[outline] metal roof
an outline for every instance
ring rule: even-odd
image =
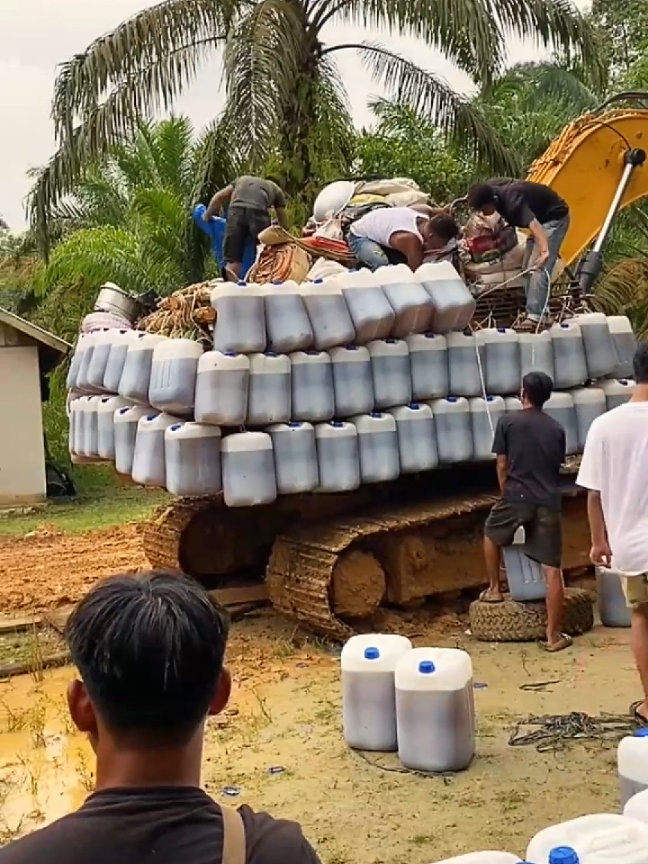
[[[0,322],[21,332],[32,339],[59,353],[63,357],[71,350],[72,346],[68,342],[0,306]]]

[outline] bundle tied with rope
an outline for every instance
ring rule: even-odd
[[[218,281],[198,283],[179,290],[161,300],[156,310],[139,321],[136,329],[173,338],[187,338],[212,344],[212,338],[209,328],[216,321],[216,312],[211,304],[211,291]]]

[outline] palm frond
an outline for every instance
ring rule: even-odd
[[[608,315],[627,315],[631,321],[638,340],[648,340],[648,259],[645,255],[639,258],[630,258],[622,260],[605,273],[595,290],[597,302]]]
[[[123,89],[126,83],[137,78],[140,82],[136,88],[127,88],[128,98],[121,99],[120,108],[132,118],[145,106],[149,113],[162,103],[168,106],[193,76],[204,55],[205,49],[226,34],[238,5],[237,0],[164,0],[156,5],[144,10],[121,24],[113,31],[92,42],[87,49],[62,66],[56,80],[52,111],[56,135],[59,141],[71,139],[76,124],[94,112],[97,106],[115,89]],[[157,70],[153,76],[142,79],[142,74],[146,69]]]
[[[287,0],[259,0],[240,21],[235,33],[225,43],[225,74],[228,97],[232,110],[226,118],[233,137],[244,142],[246,155],[252,164],[259,164],[266,156],[269,143],[280,124],[284,108],[295,92],[295,82],[299,79],[301,61],[305,61],[305,23],[300,14],[300,5]]]
[[[475,157],[478,162],[495,173],[516,175],[521,168],[515,152],[505,144],[494,127],[490,124],[479,106],[460,96],[444,81],[428,71],[421,69],[410,61],[376,43],[362,43],[354,45],[338,46],[337,50],[352,47],[358,49],[364,63],[378,82],[383,84],[397,102],[405,104],[435,124],[443,136],[456,142]]]

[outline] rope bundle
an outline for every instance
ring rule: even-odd
[[[203,340],[212,341],[209,326],[216,321],[216,313],[210,303],[211,289],[215,284],[210,282],[202,282],[177,291],[162,300],[155,311],[139,321],[137,329],[173,338],[187,338],[199,341]]]

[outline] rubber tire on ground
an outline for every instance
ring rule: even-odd
[[[469,618],[472,635],[479,641],[490,642],[528,642],[546,639],[546,609],[544,601],[536,602],[517,602],[507,598],[502,603],[489,603],[477,600],[472,603],[469,610]],[[563,632],[573,636],[582,634],[592,629],[594,623],[593,608],[593,598],[589,592],[579,588],[566,588],[565,593]]]

